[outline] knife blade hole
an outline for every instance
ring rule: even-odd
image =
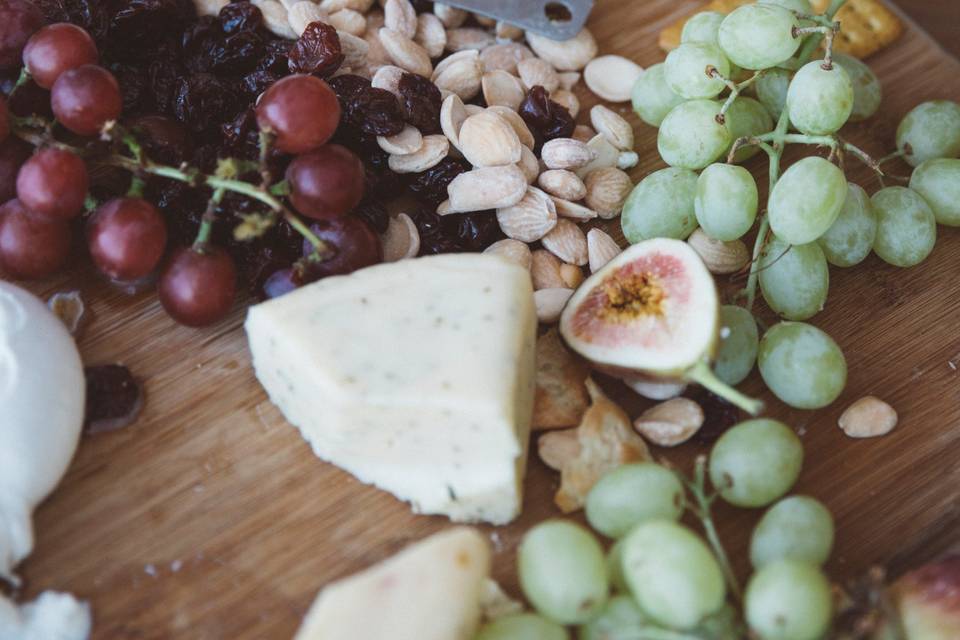
[[[565,23],[569,22],[574,18],[568,6],[560,2],[550,2],[545,5],[544,10],[547,19],[554,23]]]

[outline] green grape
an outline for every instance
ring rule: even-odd
[[[632,107],[639,118],[649,125],[659,127],[663,120],[673,108],[685,100],[673,92],[666,83],[665,74],[665,67],[664,63],[658,63],[646,69],[636,80],[632,92]]]
[[[568,640],[569,636],[565,628],[558,624],[531,613],[522,613],[498,618],[488,623],[481,628],[473,640]]]
[[[847,73],[851,81],[854,93],[853,106],[849,121],[856,122],[867,119],[877,112],[882,100],[882,88],[879,80],[870,67],[855,57],[840,53],[833,53],[833,62],[840,65]]]
[[[730,76],[729,62],[717,45],[704,42],[688,42],[680,45],[669,53],[665,62],[665,78],[668,85],[674,93],[688,99],[713,98],[720,94],[726,87],[723,79],[708,75],[708,69],[715,68],[724,79]]]
[[[874,243],[877,227],[877,220],[869,197],[860,186],[851,183],[842,209],[836,221],[817,241],[829,263],[839,267],[849,267],[860,263],[868,256]]]
[[[696,626],[707,616],[719,610],[724,604],[726,587],[719,564],[705,543],[691,530],[676,522],[663,520],[646,522],[638,526],[624,539],[623,564],[627,582],[634,597],[643,612],[657,623],[676,629],[690,629]]]
[[[681,43],[694,42],[704,42],[716,45],[718,42],[718,33],[720,25],[725,17],[724,13],[713,11],[705,11],[696,14],[689,18],[682,29],[681,38]]]
[[[909,112],[899,124],[896,134],[897,149],[904,154],[905,161],[915,167],[927,160],[938,158],[960,158],[960,104],[946,100],[936,100],[922,103]]]
[[[908,267],[916,265],[926,259],[933,250],[936,240],[936,218],[929,205],[919,193],[906,187],[888,187],[875,193],[870,200],[877,217],[878,226],[873,248],[874,252],[887,263],[901,267]]]
[[[847,365],[842,351],[830,336],[814,326],[798,322],[781,322],[769,329],[761,340],[758,355],[758,364],[762,378],[770,390],[781,400],[792,407],[800,409],[819,409],[832,403],[842,392],[847,380]]]
[[[759,281],[762,294],[769,307],[785,318],[792,320],[805,320],[817,314],[825,305],[829,288],[829,270],[823,251],[817,243],[810,243],[802,245],[789,245],[775,237],[768,242],[759,262]]]
[[[668,165],[696,170],[704,168],[719,158],[733,141],[728,126],[717,121],[721,106],[718,102],[702,99],[685,102],[674,107],[662,122],[658,133],[657,144],[661,156]]]
[[[755,81],[754,85],[758,100],[762,103],[773,119],[778,119],[786,105],[787,95],[792,78],[792,73],[786,69],[774,68],[768,70]]]
[[[758,206],[758,192],[755,180],[749,171],[740,166],[716,163],[707,167],[698,178],[695,202],[695,213],[699,225],[708,236],[721,241],[732,241],[740,238],[752,227],[756,218]]]
[[[603,476],[588,494],[585,508],[587,520],[595,530],[611,538],[619,538],[625,535],[636,525],[647,520],[660,519],[679,519],[684,510],[684,488],[675,474],[661,465],[653,463],[638,463],[621,466]]]
[[[611,598],[602,612],[595,618],[578,629],[577,636],[578,640],[634,640],[642,635],[641,631],[649,627],[650,622],[630,595],[619,595]]]
[[[723,305],[720,310],[720,340],[714,368],[715,374],[728,385],[736,385],[743,381],[753,369],[758,352],[759,336],[756,322],[750,311],[738,305]]]
[[[793,35],[793,29],[799,26],[798,18],[790,11],[772,4],[748,4],[738,8],[728,15],[721,24],[718,36],[718,41],[723,51],[731,62],[746,69],[759,70],[776,66],[786,61],[795,54],[801,43],[801,39]]]
[[[808,496],[792,496],[779,501],[766,512],[753,531],[750,547],[750,558],[754,567],[759,568],[771,562],[785,559],[803,562],[818,566],[824,564],[829,557],[834,538],[834,525],[831,513],[822,503]]]
[[[624,593],[629,590],[623,570],[623,538],[615,542],[608,552],[606,561],[607,563],[607,573],[610,585],[615,593]]]
[[[770,195],[768,206],[770,225],[776,235],[789,244],[800,245],[812,242],[825,233],[836,220],[844,204],[847,194],[847,182],[843,171],[826,159],[816,156],[811,156],[802,159],[789,167],[776,183]]]
[[[850,78],[844,68],[838,64],[825,69],[822,61],[817,60],[806,64],[797,71],[788,89],[787,98],[787,107],[792,125],[801,132],[810,135],[823,135],[835,133],[846,123],[852,111],[854,102],[854,91]]]
[[[750,628],[763,640],[817,640],[823,638],[829,627],[832,617],[832,596],[829,582],[820,570],[808,564],[791,561],[781,561],[766,565],[754,574],[747,587],[745,598],[745,617]]]
[[[670,167],[649,174],[635,187],[625,202],[621,217],[621,223],[624,237],[632,244],[651,238],[662,237],[678,239],[686,239],[697,227],[694,204],[698,175],[689,169]]]
[[[754,508],[767,506],[788,492],[799,476],[803,461],[803,447],[799,439],[791,429],[779,421],[768,419],[753,419],[738,424],[723,434],[714,445],[709,455],[709,472],[711,481],[724,500],[736,506]]]
[[[953,227],[960,226],[960,159],[932,159],[924,162],[914,170],[910,180],[909,187],[920,194],[929,205],[933,212],[937,222],[944,225]]]
[[[738,613],[731,604],[725,604],[720,610],[705,618],[697,627],[694,632],[694,637],[698,640],[729,640],[740,639],[745,637]]]
[[[816,13],[813,8],[809,0],[758,0],[758,4],[771,4],[778,5],[789,10],[806,15],[813,15]]]
[[[773,131],[774,123],[766,108],[758,101],[749,97],[739,96],[732,103],[726,114],[726,124],[731,133],[732,145],[725,150],[723,156],[726,157],[736,140],[742,137],[750,137],[757,136]],[[741,163],[760,152],[760,147],[753,145],[749,145],[740,148],[734,156],[733,161],[737,163]]]
[[[601,610],[605,603],[608,592],[607,568],[602,548],[590,532],[575,523],[558,520],[548,520],[532,528],[524,537],[518,552],[518,573],[521,586],[527,599],[541,615],[555,622],[566,625],[585,623]]]

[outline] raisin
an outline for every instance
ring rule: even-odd
[[[395,95],[387,90],[370,87],[359,92],[349,100],[346,112],[347,118],[352,125],[369,135],[380,136],[387,136],[399,134],[404,129],[404,121],[399,103]]]
[[[350,74],[344,74],[333,77],[327,80],[328,84],[337,96],[345,112],[350,101],[361,92],[371,87],[371,81],[361,76]]]
[[[290,49],[288,53],[289,66],[290,72],[314,74],[324,77],[332,75],[340,66],[346,57],[342,53],[340,40],[335,29],[329,25],[321,22],[309,23],[303,33]]]
[[[271,85],[282,77],[269,70],[256,70],[243,77],[241,84],[244,91],[251,96],[257,96],[267,89]]]
[[[142,389],[127,367],[116,364],[89,367],[85,368],[86,384],[86,404],[84,432],[90,434],[114,430],[128,426],[136,420],[143,406],[143,394]]]
[[[231,34],[243,31],[257,31],[263,24],[263,18],[260,9],[249,2],[234,2],[226,5],[220,10],[218,18],[222,33]]]
[[[428,79],[421,76],[409,73],[403,73],[399,81],[398,86],[404,119],[410,124],[420,130],[424,135],[440,133],[439,117],[442,102],[442,98],[439,88]]]
[[[454,178],[469,169],[466,164],[456,159],[448,157],[433,167],[420,173],[408,174],[406,178],[407,187],[421,200],[435,207],[448,198],[447,187]]]
[[[131,65],[116,64],[110,66],[110,70],[114,75],[120,87],[123,104],[123,112],[127,113],[136,111],[145,94],[146,90],[145,84],[146,80],[139,68]]]
[[[429,209],[422,208],[415,210],[410,214],[411,218],[418,230],[420,236],[421,244],[419,255],[431,255],[458,252],[459,246],[455,238],[448,235],[443,229],[441,216]]]
[[[168,33],[181,31],[185,22],[182,9],[175,0],[127,0],[113,17],[110,27],[109,36],[111,47],[137,57],[148,56],[152,47],[162,41]]]
[[[151,62],[147,69],[147,84],[152,103],[153,111],[160,113],[170,113],[174,103],[180,78],[178,65],[172,61],[165,59],[161,59]]]
[[[701,387],[695,387],[685,392],[684,396],[693,400],[701,406],[705,417],[703,425],[694,438],[704,444],[711,444],[740,420],[740,413],[737,407],[720,397]]]
[[[287,55],[290,48],[290,44],[288,40],[282,39],[273,39],[266,42],[264,55],[258,63],[256,69],[258,71],[269,71],[275,73],[280,77],[289,73],[289,63]]]
[[[185,30],[181,38],[182,53],[187,69],[193,72],[209,72],[215,67],[217,58],[222,56],[224,37],[215,18],[211,16],[204,16]]]
[[[175,166],[186,160],[191,155],[193,142],[187,129],[180,123],[168,117],[153,115],[146,115],[131,120],[126,124],[135,134],[147,156],[152,160]]]
[[[212,62],[212,71],[220,73],[242,74],[255,69],[264,53],[264,44],[260,36],[255,33],[245,31],[229,36],[223,41],[222,45],[215,50]]]
[[[371,197],[367,197],[353,210],[352,214],[362,220],[379,234],[384,234],[387,230],[389,222],[389,215],[383,204],[377,199]]]
[[[557,138],[569,137],[573,134],[575,123],[568,110],[557,103],[550,100],[548,92],[541,86],[537,85],[530,90],[518,109],[519,114],[537,139],[538,144]]]
[[[238,105],[237,101],[229,85],[211,74],[199,73],[186,78],[181,78],[177,86],[173,109],[175,117],[197,133],[207,131],[232,117]]]
[[[111,3],[100,0],[39,0],[38,5],[49,23],[64,22],[70,22],[85,29],[98,42],[105,39],[110,26],[112,11]]]
[[[259,150],[259,129],[256,122],[255,112],[253,108],[249,108],[239,114],[232,120],[222,125],[221,129],[223,137],[224,148],[232,154],[251,159],[258,156]]]
[[[490,210],[460,214],[441,216],[441,224],[447,233],[456,238],[460,250],[466,252],[480,252],[490,245],[504,237],[501,230],[494,211]]]

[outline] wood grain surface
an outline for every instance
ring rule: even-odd
[[[407,506],[315,458],[304,441],[269,402],[253,376],[242,328],[243,308],[215,328],[199,331],[178,327],[163,314],[152,292],[129,298],[113,291],[86,267],[77,266],[73,274],[32,286],[40,294],[78,287],[95,316],[80,345],[87,364],[123,362],[147,383],[147,410],[134,427],[84,439],[63,485],[36,512],[36,552],[20,569],[27,582],[25,598],[49,588],[67,589],[93,602],[95,639],[249,639],[290,637],[321,585],[360,569],[414,540],[449,525],[445,518],[412,516]],[[854,270],[833,270],[828,307],[812,321],[830,333],[844,349],[851,369],[848,387],[836,404],[819,412],[791,411],[764,392],[756,372],[743,387],[768,399],[769,414],[794,425],[806,444],[806,462],[797,491],[819,497],[834,511],[838,526],[837,546],[829,569],[838,579],[857,575],[875,563],[887,564],[895,572],[943,551],[960,537],[960,330],[960,232],[941,227],[935,254],[921,266],[901,271],[872,257]],[[960,99],[960,64],[913,25],[901,42],[868,60],[884,82],[884,110],[868,122],[848,127],[844,135],[878,156],[890,151],[897,122],[915,103],[932,98]],[[699,5],[698,0],[599,1],[590,24],[604,53],[621,53],[648,67],[663,58],[656,45],[658,29]],[[525,529],[558,513],[551,502],[557,479],[532,455],[523,517],[506,528],[481,527],[495,544],[495,575],[515,594],[514,551]],[[869,392],[887,400],[900,412],[900,427],[886,438],[861,442],[845,438],[835,423],[844,406]],[[758,512],[721,508],[718,515],[722,536],[745,574],[745,548]],[[632,173],[637,180],[663,165],[655,150],[655,130],[634,119],[641,163]],[[656,451],[684,470],[704,447],[690,444],[672,451]],[[875,177],[851,160],[849,176],[872,192],[879,187]],[[634,416],[644,405],[631,397],[627,407]],[[754,160],[751,169],[765,177],[765,166]]]

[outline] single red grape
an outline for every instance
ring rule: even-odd
[[[63,266],[69,255],[71,243],[71,235],[69,223],[63,220],[49,219],[33,214],[16,198],[0,206],[0,268],[12,277],[22,279],[35,279],[50,275]]]
[[[36,5],[28,0],[0,0],[0,71],[16,70],[21,64],[21,54],[25,45],[32,34],[42,27],[45,21],[42,13]]]
[[[19,172],[16,185],[17,196],[30,211],[53,218],[69,219],[78,215],[82,210],[89,183],[86,167],[82,159],[71,152],[55,148],[47,148],[39,151],[24,163]]]
[[[363,195],[365,179],[364,166],[357,156],[342,146],[330,144],[296,157],[287,168],[286,177],[291,189],[290,199],[296,209],[306,216],[321,220],[339,217],[349,212],[358,205]]]
[[[263,284],[262,291],[265,298],[272,299],[284,295],[298,288],[299,284],[292,268],[286,268],[275,272],[269,276]]]
[[[112,199],[100,206],[87,222],[87,238],[91,256],[98,269],[115,280],[134,280],[144,277],[154,270],[162,257],[166,246],[167,232],[164,219],[153,205],[141,198],[123,197]]]
[[[237,271],[233,260],[227,252],[218,247],[209,247],[200,252],[190,247],[181,247],[175,251],[161,273],[159,284],[159,298],[167,313],[176,321],[187,326],[197,327],[209,325],[222,319],[229,313],[235,300],[237,287]]]
[[[6,101],[2,98],[0,98],[0,142],[5,141],[10,132],[10,121],[9,112]]]
[[[37,84],[46,89],[50,89],[63,72],[88,64],[95,64],[98,59],[97,47],[91,36],[82,28],[69,23],[56,23],[42,28],[31,36],[23,50],[23,63]]]
[[[320,239],[330,244],[334,250],[334,256],[321,262],[308,261],[302,275],[302,281],[307,282],[334,275],[344,275],[365,267],[379,263],[383,259],[381,241],[375,232],[363,221],[351,216],[313,223],[310,228]],[[304,239],[303,250],[305,256],[312,253],[314,246]]]
[[[16,186],[17,176],[21,166],[32,156],[33,147],[16,137],[11,137],[0,143],[0,204],[16,197]]]
[[[325,81],[310,75],[295,74],[284,78],[271,85],[262,95],[256,107],[257,122],[260,128],[272,132],[275,136],[275,146],[283,152],[297,154],[319,148],[330,139],[339,124],[341,109],[336,95]]]
[[[53,85],[51,92],[51,106],[56,119],[65,127],[78,135],[89,136],[98,134],[106,123],[119,117],[122,109],[122,98],[119,85],[113,75],[105,69],[96,65],[88,64],[61,73]]]

